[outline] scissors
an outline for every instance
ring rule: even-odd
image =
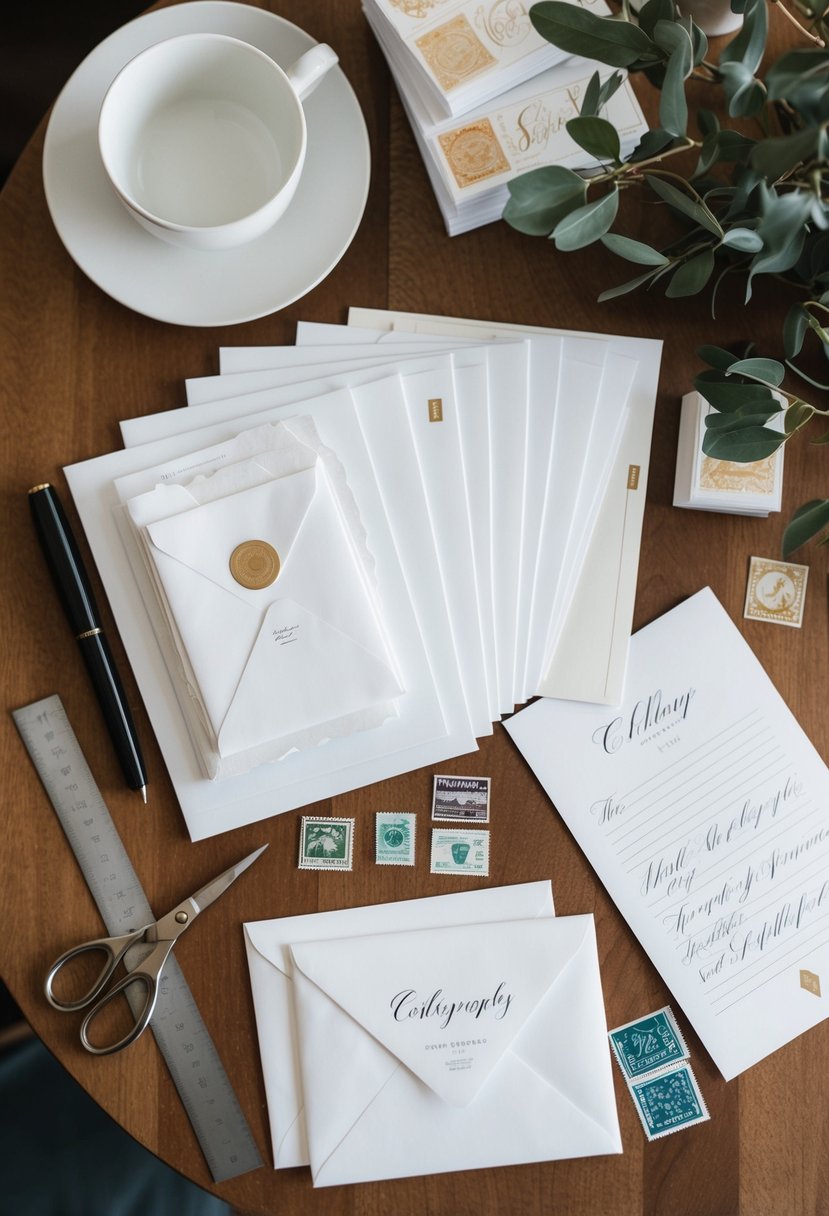
[[[118,936],[103,937],[80,944],[59,957],[49,970],[45,983],[45,995],[54,1008],[67,1012],[90,1008],[81,1026],[80,1037],[85,1049],[96,1056],[110,1054],[125,1048],[141,1035],[149,1023],[156,1005],[163,968],[178,939],[204,909],[210,906],[264,852],[264,845],[208,883],[157,921]],[[90,1025],[110,1002],[135,984],[146,991],[145,1003],[136,1014],[132,1029],[118,1041],[98,1046],[89,1039]],[[53,983],[63,968],[75,958],[95,951],[102,952],[106,957],[103,968],[89,990],[79,998],[64,1001],[53,993]],[[105,989],[116,969],[132,946],[149,946],[149,952],[118,982],[105,993]]]

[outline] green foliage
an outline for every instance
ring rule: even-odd
[[[731,0],[732,9],[745,15],[740,29],[723,47],[716,62],[709,61],[706,34],[670,0],[646,0],[637,16],[623,0],[621,13],[604,18],[561,0],[542,0],[529,10],[538,33],[565,52],[598,61],[613,70],[595,72],[585,91],[580,114],[567,123],[567,132],[592,163],[583,175],[559,166],[535,170],[512,181],[504,219],[524,234],[548,236],[559,250],[578,250],[596,242],[639,269],[636,276],[602,291],[599,300],[612,300],[641,288],[663,289],[666,298],[691,297],[712,285],[713,299],[723,275],[742,277],[747,305],[760,275],[781,278],[801,293],[782,320],[781,347],[785,361],[755,357],[741,359],[713,345],[698,352],[709,367],[694,383],[714,408],[706,421],[705,452],[725,460],[754,461],[768,456],[826,410],[783,387],[787,368],[815,388],[829,389],[795,362],[814,343],[829,359],[829,49],[818,44],[787,51],[774,62],[765,62],[769,0]],[[621,136],[603,110],[624,81],[624,70],[643,73],[660,91],[659,127],[646,133],[637,147],[623,157]],[[676,235],[661,249],[614,230],[623,193],[665,206],[675,223]],[[829,500],[816,500],[797,511],[785,534],[787,554],[829,526]],[[797,0],[791,18],[812,41],[829,42],[829,11],[824,0]],[[693,80],[696,103],[707,89],[720,91],[735,127],[723,125],[705,105],[689,113],[688,82]],[[683,153],[682,172],[676,172],[671,158]],[[829,429],[813,441],[829,445]]]

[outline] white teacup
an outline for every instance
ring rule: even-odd
[[[147,48],[123,67],[108,89],[99,114],[98,139],[102,163],[119,199],[145,229],[172,244],[203,250],[225,249],[251,241],[269,229],[285,211],[300,180],[308,138],[302,102],[338,58],[327,44],[316,45],[285,71],[260,49],[228,36],[206,32],[174,37]]]

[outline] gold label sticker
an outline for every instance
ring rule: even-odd
[[[634,491],[638,489],[641,469],[639,465],[631,464],[628,471],[627,488]]]
[[[800,969],[800,986],[805,990],[819,997],[821,996],[820,979],[818,975],[808,970]]]
[[[434,398],[428,400],[429,422],[443,422],[442,398]]]
[[[808,572],[809,567],[801,565],[751,556],[744,613],[745,618],[768,621],[793,627],[801,627]]]
[[[447,92],[471,77],[493,65],[497,62],[475,33],[467,18],[462,14],[433,29],[415,41],[441,88]]]
[[[266,541],[253,539],[241,543],[234,549],[229,562],[230,571],[235,581],[246,589],[259,590],[271,585],[277,578],[280,568],[280,559],[275,549]]]
[[[439,143],[459,190],[471,186],[482,180],[509,171],[511,166],[504,153],[489,119],[483,118],[476,122],[439,135]]]

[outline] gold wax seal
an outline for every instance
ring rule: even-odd
[[[258,590],[271,585],[276,579],[280,570],[280,559],[275,549],[267,541],[253,539],[240,543],[231,554],[229,565],[232,576],[236,582],[247,589]]]

